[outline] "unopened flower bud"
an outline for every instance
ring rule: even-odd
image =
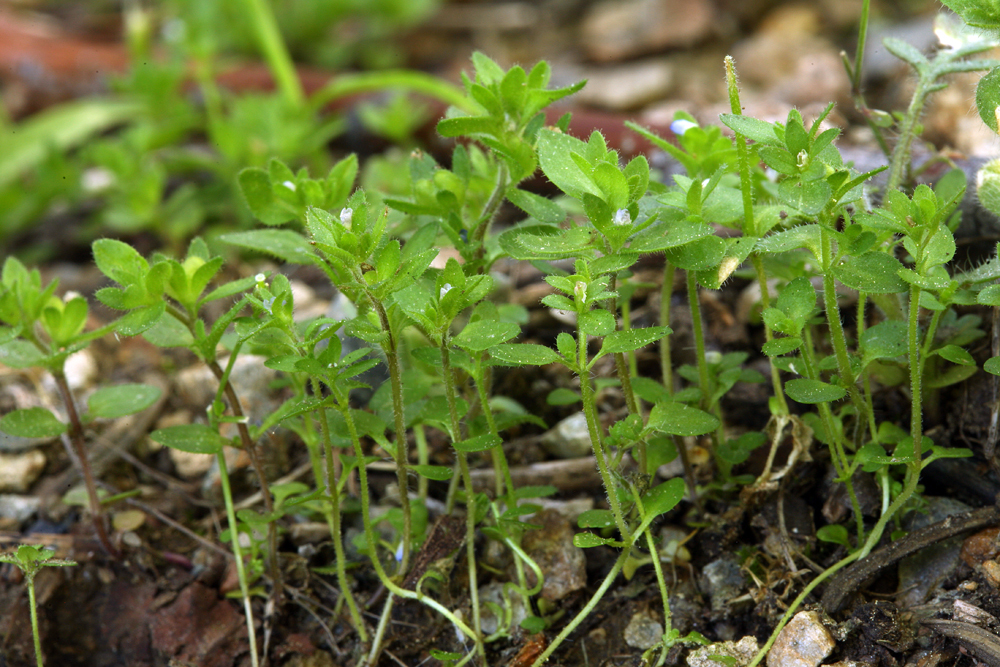
[[[585,282],[581,281],[577,281],[574,286],[574,293],[577,301],[582,302],[586,301],[587,286]]]
[[[619,209],[615,214],[613,221],[614,225],[619,226],[623,226],[630,225],[632,222],[630,214],[627,209]]]
[[[296,190],[296,187],[295,183],[289,180],[286,180],[281,184],[289,190],[293,192],[297,191]]]
[[[452,285],[446,282],[440,289],[439,295],[439,299],[443,298],[449,291],[453,289]]]
[[[977,185],[977,196],[982,206],[995,214],[1000,214],[1000,159],[996,159],[989,162],[979,170],[976,181]]]
[[[353,208],[346,207],[341,210],[340,216],[340,221],[345,227],[350,228],[352,224],[353,214]]]
[[[673,133],[678,136],[682,136],[690,129],[698,127],[697,123],[684,119],[676,119],[671,123],[670,128]]]

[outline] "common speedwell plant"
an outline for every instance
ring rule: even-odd
[[[826,111],[809,122],[795,109],[781,122],[769,123],[742,115],[734,62],[725,60],[732,113],[720,117],[734,139],[681,113],[674,122],[676,144],[632,126],[679,161],[685,172],[658,184],[643,156],[624,163],[598,131],[583,140],[568,134],[568,116],[549,125],[544,109],[583,85],[551,90],[548,64],[505,70],[481,53],[473,57],[474,74],[463,79],[465,93],[438,124],[439,134],[460,139],[446,167],[418,150],[410,156],[410,190],[404,195],[354,190],[358,160],[347,156],[318,179],[276,160],[241,171],[237,182],[249,208],[268,228],[228,234],[223,240],[289,264],[314,266],[352,304],[354,316],[300,319],[289,279],[279,271],[213,286],[224,262],[196,238],[182,261],[159,253],[147,259],[121,241],[96,241],[94,261],[114,284],[97,292],[97,299],[124,315],[104,328],[85,333],[86,301],[60,297],[16,260],[7,260],[0,289],[0,352],[8,366],[40,366],[53,374],[67,409],[69,427],[41,407],[15,412],[0,421],[0,428],[17,435],[51,436],[67,431],[84,466],[84,426],[62,374],[66,357],[110,330],[193,351],[219,380],[217,394],[199,422],[157,430],[151,437],[169,447],[216,455],[255,665],[258,659],[250,589],[283,599],[277,527],[290,512],[320,515],[329,527],[341,604],[365,649],[357,664],[377,663],[397,599],[429,606],[455,628],[459,643],[431,652],[446,664],[488,664],[488,644],[517,631],[543,632],[560,616],[542,596],[543,571],[520,546],[537,506],[530,499],[554,494],[554,487],[515,487],[503,446],[506,429],[540,419],[510,397],[494,395],[494,376],[505,368],[560,365],[576,377],[580,387],[560,399],[580,406],[608,505],[580,515],[575,547],[617,549],[613,565],[591,597],[535,660],[541,666],[595,608],[619,574],[652,563],[663,606],[665,633],[644,659],[661,666],[674,644],[702,640],[671,629],[667,582],[653,524],[682,500],[684,480],[653,481],[660,464],[680,456],[692,499],[749,484],[753,494],[773,490],[784,471],[772,471],[776,450],[789,436],[801,452],[819,440],[852,504],[852,528],[824,527],[820,537],[847,545],[850,554],[812,581],[788,613],[825,577],[870,552],[915,497],[921,470],[937,458],[969,454],[937,445],[924,434],[923,401],[936,389],[968,378],[978,367],[965,346],[982,334],[974,317],[958,314],[959,305],[1000,305],[1000,260],[966,271],[953,270],[955,210],[965,191],[964,176],[954,171],[934,185],[908,189],[909,156],[921,108],[945,74],[992,67],[991,62],[965,60],[989,44],[954,28],[933,59],[895,42],[888,48],[912,65],[919,79],[913,105],[899,120],[900,135],[883,191],[872,190],[874,172],[858,173],[842,160]],[[749,355],[708,350],[699,294],[718,289],[745,264],[759,284],[764,355],[770,360],[771,420],[763,433],[730,432],[722,400],[737,382],[766,381],[744,365]],[[501,257],[534,263],[552,290],[541,302],[575,322],[550,345],[520,342],[525,313],[498,300],[493,267]],[[445,575],[413,555],[426,545],[430,482],[448,482],[446,511],[464,505],[464,519],[452,551],[464,546],[470,605],[454,608],[434,583]],[[276,412],[254,419],[245,414],[231,376],[237,357],[248,351],[287,378],[288,398]],[[280,425],[297,434],[309,450],[314,485],[271,485],[260,462],[261,435]],[[363,534],[356,543],[388,593],[372,628],[355,594],[343,534],[354,493],[359,496]],[[633,267],[650,253],[665,256],[659,326],[636,328],[629,320]],[[695,364],[674,368],[669,305],[677,271],[682,271],[693,323]],[[500,604],[480,601],[479,534],[503,546],[514,565]],[[223,448],[246,451],[261,487],[264,512],[235,511]],[[394,462],[397,491],[383,531],[373,518],[368,468],[381,452]],[[898,384],[912,401],[909,424],[879,421],[872,396],[877,385]],[[853,485],[858,472],[872,473],[883,491],[882,510],[873,524],[863,514]],[[699,489],[686,452],[692,438],[710,447],[716,483]],[[618,386],[625,407],[610,423],[598,400],[598,380]],[[572,202],[568,207],[522,187],[538,170]],[[753,449],[769,444],[768,466],[756,481],[736,474]],[[355,393],[375,366],[385,366],[388,378],[365,407]],[[641,376],[635,352],[655,343],[660,348],[660,377]],[[440,431],[454,465],[430,464],[427,431]],[[107,404],[122,397],[99,392],[90,399],[91,418],[127,414]],[[499,233],[493,228],[500,210],[510,203],[527,218]],[[470,469],[484,459],[493,467],[492,489],[477,488]],[[848,314],[837,296],[838,284],[857,292],[857,306]],[[109,552],[115,550],[104,530],[95,488],[90,507]],[[303,104],[287,75],[281,93],[289,104]],[[496,632],[483,633],[483,611],[502,619]],[[281,50],[272,44],[272,67],[284,72]],[[222,303],[221,315],[208,319],[206,305]],[[131,412],[150,403],[132,400]]]

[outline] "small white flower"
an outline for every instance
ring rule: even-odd
[[[441,287],[439,295],[439,299],[442,299],[449,291],[453,289],[453,285],[446,283]]]
[[[293,192],[297,191],[296,190],[296,187],[295,183],[289,180],[286,180],[281,184],[289,190]]]
[[[581,281],[577,281],[574,286],[574,293],[577,300],[581,302],[585,302],[586,298],[587,290],[587,286],[585,282]]]
[[[807,151],[803,150],[798,153],[797,158],[797,165],[799,169],[804,169],[808,166],[809,162],[809,155]]]
[[[353,209],[345,207],[342,210],[340,214],[340,220],[342,224],[346,227],[350,228],[352,224],[353,214]]]
[[[678,119],[671,122],[670,128],[673,133],[678,136],[682,136],[690,129],[698,127],[698,124],[692,121],[684,119]]]
[[[400,542],[395,553],[395,558],[398,562],[402,561],[403,555],[403,544],[404,543]]]
[[[259,273],[255,275],[255,282],[260,283],[264,282],[266,278],[265,274],[261,273]]]
[[[627,209],[619,209],[615,214],[613,221],[613,224],[617,226],[623,226],[630,225],[632,222],[630,214]]]

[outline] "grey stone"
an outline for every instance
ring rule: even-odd
[[[561,420],[558,424],[543,435],[540,442],[545,451],[555,457],[565,459],[586,456],[591,453],[592,445],[586,418],[582,411]]]
[[[831,653],[836,644],[831,634],[821,622],[817,612],[804,611],[796,614],[780,632],[767,656],[767,667],[816,667]]]
[[[633,615],[624,631],[624,641],[630,647],[642,650],[648,649],[660,642],[663,635],[663,626],[657,619],[652,616],[648,610],[638,611]]]
[[[583,21],[581,28],[584,46],[589,56],[598,61],[620,60],[666,49],[688,46],[704,39],[713,31],[713,9],[706,0],[605,0],[594,4]]]

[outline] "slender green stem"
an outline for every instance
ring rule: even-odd
[[[335,460],[339,462],[339,454],[333,446],[326,409],[322,407],[317,412],[324,444],[326,477],[325,481],[331,507],[327,513],[335,554],[335,564],[338,582],[341,588],[341,599],[345,600],[353,623],[362,642],[367,642],[368,638],[364,623],[350,587],[346,572],[346,557],[343,546],[339,478],[339,466],[334,465]],[[313,389],[316,396],[322,395],[318,380],[312,379]]]
[[[697,366],[699,377],[699,382],[702,398],[700,407],[704,410],[708,410],[711,387],[706,358],[706,350],[701,309],[698,293],[697,279],[693,271],[687,271],[687,288],[689,307],[691,313]]]
[[[482,354],[478,354],[474,360],[473,373],[476,390],[481,410],[486,421],[489,433],[499,437],[495,419],[489,402],[488,387]],[[496,472],[496,494],[498,498],[513,494],[514,486],[507,459],[502,446],[490,450],[494,467]],[[516,504],[511,496],[510,505]]]
[[[859,392],[847,349],[846,335],[844,330],[837,298],[833,267],[834,262],[833,235],[826,225],[821,225],[821,263],[824,269],[823,278],[823,298],[826,317],[841,381],[857,411],[857,419],[867,425],[867,404]],[[858,429],[855,445],[859,445],[863,434],[863,429]]]
[[[745,236],[753,237],[758,236],[753,209],[753,188],[750,171],[749,147],[745,136],[737,133],[734,138],[738,157],[744,215],[743,232]],[[725,63],[727,86],[731,110],[731,114],[742,115],[742,106],[740,100],[738,83],[734,60],[731,56],[726,56]]]
[[[660,326],[669,326],[672,294],[673,288],[675,269],[670,262],[666,261],[664,267],[660,298],[660,309],[659,322]],[[671,336],[666,336],[660,340],[659,349],[662,382],[667,392],[672,395],[673,391],[672,363],[671,354]]]
[[[757,667],[767,655],[781,631],[797,611],[809,594],[821,583],[849,564],[859,559],[859,552],[853,552],[821,573],[807,585],[791,604],[779,623],[773,631],[765,644],[761,648],[747,667]]]
[[[51,371],[66,408],[69,423],[68,438],[79,465],[88,499],[88,504],[97,536],[108,555],[115,559],[119,559],[121,555],[110,539],[104,523],[104,515],[101,503],[97,493],[97,488],[85,446],[83,428],[72,394],[63,371],[59,370]]]
[[[378,541],[374,533],[371,521],[368,477],[360,440],[346,397],[343,393],[335,390],[335,395],[340,409],[344,417],[356,456],[359,462],[359,475],[361,487],[362,522],[365,536],[369,549],[369,558],[381,582],[394,596],[417,600],[441,614],[460,631],[475,642],[481,642],[480,636],[451,611],[432,598],[402,588],[388,576],[377,554]],[[377,646],[373,643],[373,653]]]
[[[911,284],[910,293],[908,328],[908,351],[911,392],[911,424],[910,431],[913,439],[914,455],[914,461],[919,468],[922,452],[922,358],[919,345],[919,305],[920,287]]]
[[[302,107],[306,101],[302,86],[270,6],[266,0],[244,0],[244,6],[253,26],[260,47],[285,101],[293,107]]]
[[[853,486],[852,473],[850,462],[843,445],[843,435],[833,415],[832,410],[828,402],[820,402],[817,407],[830,444],[831,458],[838,476],[844,484],[851,502],[857,530],[859,543],[864,540],[864,523],[859,501]],[[802,357],[807,377],[814,379],[819,379],[819,373],[815,360],[814,346],[810,328],[806,325],[803,329]]]
[[[412,515],[408,492],[408,447],[405,428],[401,372],[398,356],[394,347],[384,347],[389,368],[394,414],[394,424],[396,435],[396,464],[397,480],[403,517],[402,556],[399,562],[398,574],[405,575],[408,569],[412,537]]]
[[[910,168],[911,150],[912,143],[916,136],[919,120],[927,99],[932,91],[933,81],[924,75],[919,75],[914,93],[906,112],[900,124],[898,141],[892,152],[886,186],[886,192],[899,188],[907,176]]]
[[[26,575],[29,598],[30,616],[36,661],[37,667],[43,667],[43,657],[40,639],[40,633],[37,612],[37,606],[34,583],[34,574]]]
[[[784,415],[790,414],[779,371],[772,357],[769,361],[772,384],[775,399],[779,410],[779,414]],[[761,255],[754,253],[750,257],[757,276],[761,292],[761,302],[762,312],[770,307],[770,296],[769,289]],[[769,342],[773,339],[773,333],[765,320],[764,324],[765,340]]]
[[[426,433],[422,424],[416,424],[413,428],[414,437],[416,442],[418,462],[421,465],[429,465],[429,451]],[[426,477],[418,476],[418,496],[422,502],[426,502],[429,485],[429,481]]]
[[[466,494],[466,552],[469,584],[470,602],[472,610],[472,628],[477,636],[477,650],[485,651],[481,640],[481,611],[479,603],[475,546],[476,507],[474,490],[469,469],[466,453],[456,449],[455,453]],[[446,332],[441,345],[443,378],[453,437],[460,440],[463,436],[459,419],[455,389],[456,384],[453,370],[450,361],[450,349],[449,337]],[[481,655],[485,662],[485,652]]]
[[[240,544],[238,527],[225,458],[221,449],[217,454],[217,463],[219,471],[221,487],[225,505],[230,534],[230,539],[234,556],[241,593],[243,599],[252,667],[258,667],[259,663],[258,651],[248,583]]]
[[[585,415],[595,456],[602,479],[616,523],[623,540],[628,541],[631,534],[628,528],[616,490],[616,486],[609,469],[605,452],[603,446],[602,431],[595,403],[593,387],[589,375],[587,345],[587,335],[583,330],[578,328],[577,336],[579,373],[583,411]]]

